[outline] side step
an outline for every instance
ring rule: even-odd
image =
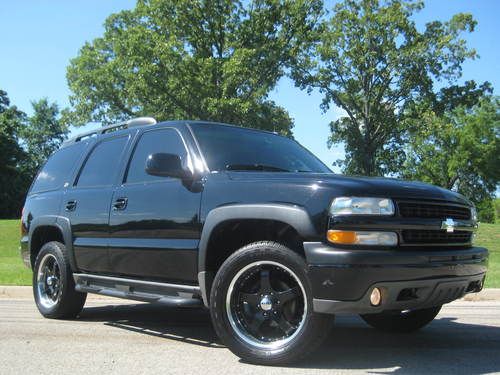
[[[203,306],[200,289],[198,286],[193,286],[154,282],[114,277],[86,274],[73,274],[75,282],[75,289],[80,292],[92,293],[121,298],[147,302],[153,302],[175,307],[190,307]]]

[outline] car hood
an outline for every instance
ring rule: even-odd
[[[294,173],[272,172],[260,172],[247,171],[243,172],[228,172],[229,178],[233,180],[246,180],[249,182],[262,182],[266,181],[270,184],[276,183],[281,185],[296,184],[309,186],[315,188],[327,188],[333,190],[335,196],[370,196],[385,197],[401,199],[420,199],[446,201],[470,205],[471,203],[462,195],[452,191],[432,185],[416,181],[410,181],[391,178],[371,177],[352,177],[329,173]]]

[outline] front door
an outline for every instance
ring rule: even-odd
[[[106,273],[110,272],[108,254],[108,229],[109,211],[115,183],[129,135],[117,137],[106,138],[95,145],[86,159],[73,187],[67,189],[64,196],[63,207],[71,223],[74,252],[78,270],[97,273]]]
[[[145,171],[147,157],[154,153],[163,153],[178,154],[184,161],[188,156],[185,145],[179,132],[172,128],[161,128],[146,131],[139,137],[133,151],[121,186],[116,189],[113,195],[110,214],[109,258],[112,271],[115,275],[172,281],[191,282],[197,281],[197,249],[200,232],[198,215],[202,193],[192,190],[181,179],[148,175]]]

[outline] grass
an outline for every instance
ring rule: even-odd
[[[31,285],[31,271],[23,265],[19,252],[19,220],[0,220],[0,285]],[[478,235],[475,243],[479,246],[484,246],[490,250],[490,258],[489,269],[486,281],[486,287],[495,288],[500,288],[500,223],[494,224],[480,224]]]
[[[19,250],[20,228],[20,224],[19,220],[0,220],[0,285],[31,285],[31,271],[25,267],[21,259]]]
[[[479,246],[483,246],[489,249],[490,253],[489,262],[489,267],[485,283],[485,287],[494,288],[500,288],[500,221],[495,224],[480,223],[479,229],[475,243]]]

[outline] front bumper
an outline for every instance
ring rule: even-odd
[[[488,252],[485,248],[475,247],[465,249],[443,250],[366,250],[338,248],[319,242],[305,242],[304,247],[309,267],[309,275],[313,290],[313,307],[316,312],[325,313],[374,313],[391,310],[400,310],[415,309],[441,305],[459,298],[468,293],[477,292],[482,288],[488,262]],[[378,306],[372,306],[369,299],[370,293],[376,286],[382,291],[382,303]]]

